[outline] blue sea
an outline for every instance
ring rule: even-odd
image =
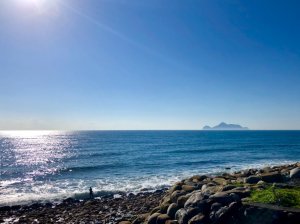
[[[57,201],[69,197],[83,198],[87,196],[89,187],[92,187],[96,195],[117,194],[118,192],[135,193],[142,191],[150,191],[166,187],[177,181],[195,174],[214,174],[226,171],[232,172],[239,169],[276,165],[300,161],[300,131],[66,131],[1,131],[0,136],[0,205],[9,205],[29,203],[39,201]]]

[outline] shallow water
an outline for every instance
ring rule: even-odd
[[[90,186],[92,186],[96,194],[100,196],[104,194],[118,192],[137,192],[142,189],[153,190],[168,186],[176,181],[194,174],[215,173],[224,172],[226,167],[230,167],[232,171],[246,168],[296,162],[300,160],[300,131],[77,131],[73,132],[53,131],[1,131],[0,136],[0,161],[1,165],[0,188],[0,205],[28,203],[34,201],[57,200],[67,197],[74,196],[79,198],[86,197]]]

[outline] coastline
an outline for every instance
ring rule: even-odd
[[[264,206],[261,204],[256,204],[244,198],[248,198],[253,190],[266,188],[273,183],[279,183],[283,186],[290,186],[294,185],[300,187],[300,178],[291,178],[290,171],[300,167],[300,163],[295,163],[257,169],[255,168],[217,175],[212,176],[208,175],[197,175],[178,182],[169,189],[156,190],[155,192],[141,192],[137,194],[123,194],[118,197],[110,195],[98,199],[88,200],[79,200],[71,198],[66,199],[57,204],[49,203],[42,204],[36,203],[29,205],[21,205],[0,207],[0,223],[106,223],[140,223],[145,222],[150,224],[155,223],[199,223],[199,219],[203,219],[203,223],[212,223],[206,214],[207,210],[199,211],[199,205],[203,203],[211,205],[217,202],[221,204],[219,210],[223,208],[223,213],[215,211],[214,216],[215,219],[213,223],[217,223],[220,218],[223,224],[228,217],[225,211],[230,213],[230,220],[235,218],[235,223],[246,223],[245,218],[248,210],[255,214],[255,207]],[[292,221],[300,215],[300,208],[284,208],[283,210],[287,211],[284,217],[285,223],[295,223]],[[274,207],[279,205],[264,205],[268,212],[278,209]],[[251,216],[249,212],[246,220],[251,220]],[[187,201],[192,201],[192,196],[195,199],[193,203]],[[234,207],[234,211],[229,212]]]

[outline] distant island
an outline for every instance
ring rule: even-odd
[[[224,122],[222,122],[218,125],[213,127],[208,126],[204,126],[203,129],[204,130],[250,130],[246,127],[242,127],[241,125],[235,124],[228,124]]]

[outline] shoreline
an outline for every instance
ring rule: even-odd
[[[245,195],[249,196],[250,191],[262,178],[257,179],[252,183],[255,176],[267,176],[264,182],[280,182],[287,183],[289,172],[296,167],[300,167],[300,163],[288,164],[262,168],[255,168],[216,175],[196,175],[178,182],[168,189],[157,190],[153,192],[141,192],[136,194],[130,193],[129,194],[121,193],[119,197],[114,197],[113,194],[102,197],[89,200],[80,200],[72,198],[68,198],[59,203],[36,203],[23,205],[5,206],[0,207],[0,223],[91,223],[118,223],[122,221],[129,223],[142,223],[137,220],[143,220],[149,224],[154,223],[152,219],[157,220],[160,215],[167,217],[167,220],[176,220],[180,223],[178,215],[173,217],[166,212],[172,204],[182,204],[181,207],[185,208],[183,201],[185,202],[195,193],[200,192],[206,192],[210,195],[217,193],[223,192],[224,188],[231,188],[231,191],[236,188],[240,188],[241,184],[244,183],[242,191],[230,192],[238,195],[241,202],[244,198],[240,195]],[[205,184],[209,188],[203,189]],[[300,182],[294,182],[299,186]],[[182,201],[178,202],[180,198]],[[175,196],[171,196],[175,193]]]

